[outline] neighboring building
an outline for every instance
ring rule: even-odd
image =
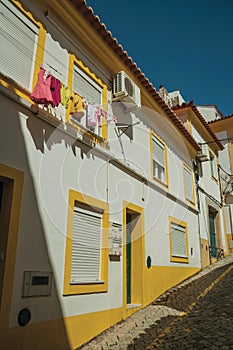
[[[217,119],[220,119],[224,117],[220,110],[218,109],[216,105],[198,105],[197,108],[199,111],[203,116],[207,122],[209,122],[213,121]]]
[[[214,162],[204,164],[205,179],[199,180],[204,192],[199,191],[204,207],[219,218],[218,246],[224,247],[221,211],[215,164],[217,153],[221,146],[217,139],[199,119],[192,106],[172,111],[159,95],[153,86],[83,0],[57,1],[1,0],[0,15],[2,48],[0,52],[0,81],[2,114],[0,121],[0,228],[1,232],[0,251],[0,323],[1,345],[2,349],[62,349],[74,349],[146,305],[166,290],[200,270],[201,266],[200,242],[209,246],[206,224],[201,218],[201,231],[198,224],[198,209],[193,169],[193,163],[201,149],[199,142],[216,140],[209,150]],[[191,117],[188,129],[184,125],[183,112]],[[206,196],[211,191],[215,201]]]
[[[226,117],[222,117],[209,123],[211,130],[217,135],[219,139],[223,140],[222,142],[224,145],[224,149],[219,155],[219,165],[220,163],[219,171],[221,182],[222,194],[222,198],[224,205],[226,231],[227,235],[229,251],[233,251],[232,238],[233,240],[233,114]]]
[[[223,150],[223,146],[212,131],[205,120],[192,101],[188,103],[184,103],[180,106],[173,107],[173,109],[179,117],[194,138],[202,147],[202,151],[197,156],[195,164],[196,168],[196,185],[199,207],[199,227],[201,239],[201,246],[202,266],[208,266],[222,251],[226,251],[226,242],[224,222],[218,171],[218,152]]]

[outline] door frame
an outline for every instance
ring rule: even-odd
[[[123,291],[122,295],[123,299],[122,303],[123,311],[123,317],[126,317],[131,314],[133,309],[142,307],[143,303],[144,274],[145,264],[145,259],[144,218],[144,208],[138,206],[132,203],[127,202],[123,200],[123,265]],[[129,311],[129,303],[127,306],[127,294],[126,255],[126,216],[127,212],[135,216],[137,221],[131,233],[135,236],[131,243],[131,250],[132,248],[131,257],[133,266],[131,268],[131,274],[132,272],[131,281],[131,297],[130,312]],[[134,278],[135,275],[138,278]],[[138,236],[139,232],[141,234]]]
[[[8,179],[13,181],[13,185],[11,207],[9,218],[8,234],[7,241],[5,260],[4,272],[2,290],[2,296],[0,301],[1,305],[0,322],[0,326],[1,332],[7,329],[9,322],[11,307],[11,301],[13,289],[14,276],[16,256],[17,246],[18,233],[20,220],[22,199],[24,178],[24,173],[21,171],[6,165],[0,164],[0,176]]]

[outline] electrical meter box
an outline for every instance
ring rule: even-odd
[[[52,291],[52,272],[36,271],[25,271],[24,273],[23,284],[23,288],[22,297],[45,296],[50,296]]]

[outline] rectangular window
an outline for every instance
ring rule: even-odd
[[[102,101],[102,92],[103,88],[93,79],[75,64],[73,74],[73,91],[77,93],[82,96],[85,101],[91,104],[95,107],[101,107]],[[91,131],[99,136],[102,136],[102,126],[97,125],[93,125],[89,121],[88,115],[85,109],[83,117],[77,120],[74,115],[75,122],[76,120],[82,125],[87,128]]]
[[[0,36],[1,45],[0,56],[0,70],[2,74],[10,78],[27,90],[31,90],[34,68],[39,28],[31,21],[17,8],[8,0],[2,0],[0,4],[0,29],[1,27]]]
[[[157,179],[163,183],[166,183],[166,158],[165,154],[166,150],[165,148],[165,144],[160,141],[155,135],[152,135],[152,152],[153,172],[153,177]]]
[[[185,194],[185,198],[189,201],[194,203],[194,185],[193,174],[192,172],[188,167],[184,165],[184,178]]]
[[[210,154],[210,159],[211,175],[212,177],[217,180],[217,169],[216,160],[215,156],[211,153]]]
[[[73,190],[69,190],[69,197],[68,220],[66,244],[65,270],[64,281],[64,295],[86,294],[106,292],[108,289],[108,252],[109,208],[107,203],[98,199],[93,198],[82,193]]]
[[[170,257],[171,261],[176,262],[188,262],[188,257],[187,230],[186,223],[182,222],[179,221],[173,218],[170,218]]]
[[[95,105],[101,105],[101,99],[102,87],[98,85],[95,81],[84,72],[76,65],[74,66],[73,85],[73,90],[78,93],[85,98],[85,100]]]
[[[74,211],[73,225],[72,248],[71,278],[70,283],[90,283],[101,282],[100,278],[101,262],[101,250],[102,228],[102,214],[94,212],[75,206]]]

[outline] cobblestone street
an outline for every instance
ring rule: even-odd
[[[165,293],[146,308],[136,313],[126,320],[109,329],[81,348],[83,350],[103,350],[111,349],[115,350],[120,349],[130,350],[151,349],[175,349],[179,350],[192,349],[208,349],[215,350],[233,349],[233,337],[232,333],[233,315],[233,257],[232,255],[204,269],[196,275]]]

